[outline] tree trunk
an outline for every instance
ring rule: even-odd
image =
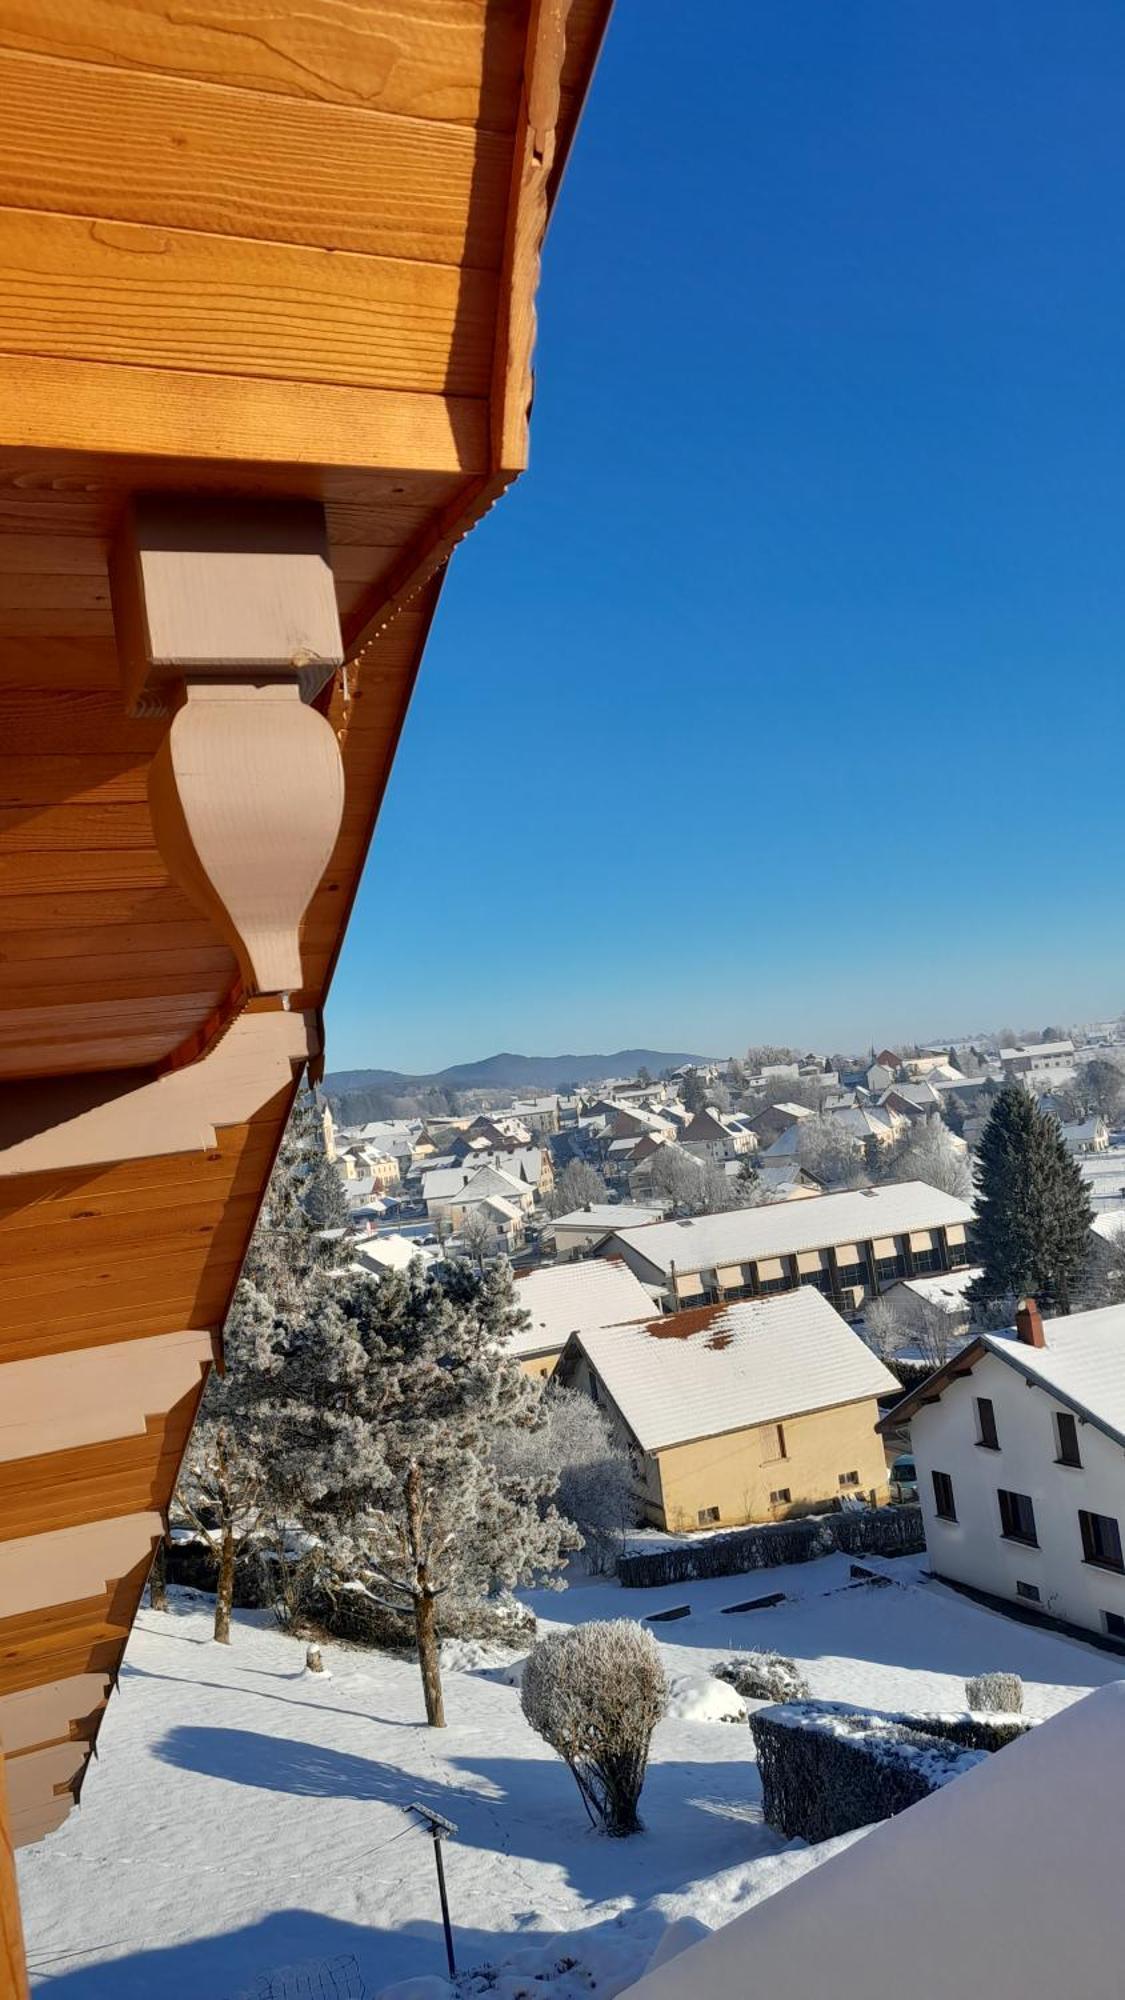
[[[442,1728],[446,1727],[433,1595],[424,1590],[414,1597],[414,1607],[416,1638],[428,1724],[432,1727]]]
[[[168,1612],[168,1603],[166,1585],[166,1547],[163,1535],[157,1543],[149,1578],[149,1591],[150,1609],[162,1612]]]
[[[217,1642],[229,1645],[235,1566],[235,1547],[233,1527],[228,1521],[223,1526],[216,1599],[213,1638]]]

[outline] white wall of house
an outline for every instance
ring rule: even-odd
[[[1125,1617],[1125,1576],[1084,1561],[1079,1509],[1116,1518],[1125,1539],[1125,1450],[1088,1422],[1077,1427],[1082,1468],[1059,1464],[1054,1418],[1067,1407],[996,1357],[989,1356],[913,1416],[911,1431],[928,1549],[934,1572],[1015,1602],[1027,1601],[1017,1589],[1018,1581],[1038,1587],[1042,1610],[1104,1634],[1106,1611]],[[1029,1495],[1034,1509],[1038,1548],[1003,1539],[997,1491],[1001,1488]],[[975,1398],[988,1397],[994,1404],[999,1450],[978,1444]],[[937,1469],[952,1478],[957,1518],[955,1524],[937,1516],[932,1474]]]

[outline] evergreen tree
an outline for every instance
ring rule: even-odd
[[[273,1471],[289,1507],[321,1544],[323,1584],[361,1583],[385,1607],[413,1616],[428,1723],[445,1726],[438,1653],[437,1604],[444,1595],[473,1596],[551,1575],[581,1539],[553,1506],[543,1479],[501,1475],[492,1451],[498,1433],[541,1423],[540,1390],[503,1351],[503,1342],[521,1323],[505,1265],[482,1276],[462,1264],[449,1267],[438,1280],[415,1267],[377,1279],[341,1271],[321,1287],[319,1302],[288,1357],[288,1380]]]
[[[333,1162],[322,1154],[312,1165],[302,1187],[302,1203],[310,1220],[317,1228],[336,1229],[347,1227],[350,1221],[350,1214],[341,1174]]]
[[[1075,1289],[1089,1256],[1089,1229],[1093,1213],[1088,1191],[1076,1161],[1068,1153],[1055,1116],[1043,1111],[1021,1084],[1010,1084],[998,1092],[981,1139],[976,1166],[977,1216],[973,1236],[976,1257],[984,1269],[968,1293],[972,1305],[988,1306],[1025,1295],[1034,1296],[1047,1311],[1069,1314]]]
[[[685,1073],[681,1085],[681,1100],[686,1110],[694,1115],[707,1108],[707,1090],[705,1082],[697,1070],[692,1068]]]
[[[308,1309],[315,1280],[324,1267],[324,1250],[301,1201],[311,1163],[323,1147],[322,1129],[312,1094],[305,1091],[296,1099],[223,1333],[224,1370],[212,1372],[180,1472],[175,1503],[203,1536],[217,1566],[214,1639],[229,1644],[236,1564],[263,1538],[274,1514],[270,1471],[276,1440],[282,1359]]]

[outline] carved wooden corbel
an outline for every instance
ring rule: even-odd
[[[314,503],[197,501],[157,495],[135,499],[110,561],[114,618],[126,700],[132,713],[170,713],[170,728],[149,769],[149,801],[155,839],[170,874],[232,945],[247,994],[287,994],[302,987],[298,928],[333,851],[342,818],[345,778],[332,727],[309,704],[344,658],[322,508]]]

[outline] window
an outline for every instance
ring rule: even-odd
[[[931,1273],[941,1270],[941,1261],[939,1252],[931,1248],[912,1253],[912,1260],[915,1272],[919,1274]]]
[[[600,1403],[600,1388],[598,1378],[594,1370],[589,1370],[589,1393],[592,1401],[596,1404]]]
[[[932,1476],[936,1513],[941,1518],[952,1522],[957,1519],[952,1479],[946,1472],[934,1470]]]
[[[986,1398],[975,1398],[975,1404],[977,1423],[977,1442],[981,1447],[993,1450],[1000,1450],[993,1402]]]
[[[1115,1518],[1080,1510],[1079,1517],[1085,1562],[1120,1571],[1125,1569],[1118,1523]]]
[[[1041,1594],[1038,1586],[1024,1581],[1016,1580],[1016,1592],[1019,1597],[1037,1603],[1041,1601]]]
[[[1104,1609],[1102,1613],[1103,1625],[1106,1635],[1125,1641],[1125,1616]]]
[[[787,1445],[784,1426],[780,1424],[772,1424],[761,1427],[759,1434],[760,1463],[764,1464],[787,1458]]]
[[[718,1522],[720,1518],[720,1510],[717,1505],[698,1510],[698,1524],[705,1525]]]
[[[791,1489],[787,1488],[782,1488],[771,1492],[770,1497],[770,1502],[775,1505],[782,1504],[788,1504],[791,1500]]]
[[[841,1488],[858,1487],[859,1483],[859,1472],[854,1470],[838,1474],[838,1484]]]
[[[838,1267],[838,1278],[840,1286],[848,1289],[866,1286],[868,1279],[867,1266],[861,1262],[856,1264],[842,1265]]]
[[[1033,1504],[1029,1495],[998,1489],[998,1498],[1003,1538],[1021,1542],[1031,1546],[1038,1546]]]
[[[1080,1467],[1082,1463],[1079,1447],[1077,1422],[1073,1415],[1060,1412],[1055,1417],[1057,1448],[1057,1462],[1069,1466]]]
[[[901,1256],[876,1259],[876,1274],[877,1280],[880,1284],[889,1283],[905,1276],[905,1259]]]

